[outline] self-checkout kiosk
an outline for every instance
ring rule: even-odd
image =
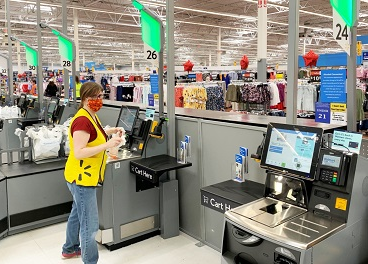
[[[140,118],[139,107],[122,105],[117,122],[117,127],[123,127],[126,132],[126,144],[118,151],[117,155],[109,155],[105,172],[105,179],[102,187],[97,189],[98,206],[100,226],[96,239],[110,250],[116,249],[158,234],[165,238],[178,235],[179,230],[178,207],[178,180],[170,180],[167,174],[169,170],[190,166],[192,164],[178,164],[176,158],[167,155],[167,142],[166,138],[167,128],[163,118],[155,121]]]
[[[17,106],[21,108],[23,116],[11,119],[4,119],[2,130],[0,130],[0,137],[1,141],[7,144],[0,150],[1,154],[7,154],[6,164],[2,164],[4,159],[0,159],[0,194],[1,198],[0,207],[0,237],[10,235],[55,223],[66,221],[71,209],[72,203],[72,199],[70,192],[65,184],[64,174],[65,162],[65,158],[45,160],[37,164],[32,160],[32,146],[30,141],[29,146],[20,146],[21,138],[15,135],[15,131],[18,127],[24,130],[30,126],[47,125],[42,117],[39,101],[25,97],[20,97]],[[43,100],[44,109],[43,114],[48,117],[47,123],[49,124],[54,114],[59,100],[55,98]],[[73,113],[77,109],[73,106]],[[27,142],[22,140],[22,145]],[[20,136],[24,139],[25,135]]]
[[[221,263],[252,264],[319,264],[326,263],[343,264],[350,263],[359,264],[368,263],[368,252],[366,248],[366,241],[368,217],[367,213],[368,191],[368,160],[356,153],[351,152],[348,146],[355,147],[359,142],[351,142],[341,150],[336,150],[329,147],[329,142],[323,142],[323,129],[317,128],[270,123],[267,129],[261,160],[261,166],[267,170],[264,197],[253,202],[240,206],[225,213]]]

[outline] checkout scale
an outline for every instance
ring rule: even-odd
[[[368,253],[366,239],[368,232],[368,215],[367,211],[368,199],[368,160],[357,154],[350,152],[348,148],[344,151],[335,150],[328,147],[322,142],[323,129],[317,128],[271,123],[268,126],[263,148],[261,160],[261,166],[267,170],[264,197],[260,199],[225,212],[221,264],[254,264],[361,264],[368,263]],[[349,146],[356,147],[357,142],[350,142]]]

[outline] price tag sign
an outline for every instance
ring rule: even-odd
[[[363,46],[361,41],[357,41],[357,56],[362,56],[362,52]]]
[[[254,82],[254,78],[252,77],[243,77],[244,82]]]
[[[146,44],[144,44],[144,53],[145,59],[155,67],[159,68],[159,53]]]
[[[154,105],[157,106],[159,105],[159,94],[154,94]]]
[[[333,10],[333,37],[349,56],[350,56],[351,35],[351,32],[350,28],[344,21],[338,12],[334,9]]]
[[[321,71],[319,70],[311,70],[310,75],[311,75],[310,77],[310,81],[313,82],[321,82]]]
[[[347,115],[346,104],[336,103],[331,103],[331,107],[330,105],[331,111],[331,124],[337,124],[346,125],[347,123]]]
[[[64,58],[61,58],[61,64],[62,68],[68,70],[70,73],[72,70],[72,62]]]
[[[277,72],[276,75],[276,79],[284,79],[284,73],[282,72]]]
[[[368,52],[362,52],[363,60],[366,61],[368,60]]]
[[[318,75],[314,76],[310,76],[310,81],[313,82],[321,82],[321,76],[316,76]]]
[[[1,74],[6,75],[7,73],[7,69],[5,68],[0,68],[0,70]]]

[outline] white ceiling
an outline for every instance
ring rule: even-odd
[[[234,60],[238,62],[245,53],[253,63],[256,59],[257,45],[257,6],[258,0],[209,0],[205,1],[191,0],[175,0],[175,50],[176,64],[181,66],[188,58],[196,65],[208,65],[210,53],[213,66],[216,62],[218,35],[221,27],[222,65],[233,65]],[[73,39],[73,9],[78,13],[79,25],[80,61],[84,53],[86,61],[95,61],[99,63],[122,65],[131,65],[132,55],[134,49],[136,66],[147,66],[143,54],[143,44],[141,39],[139,13],[132,5],[130,0],[67,0],[68,14],[68,33]],[[332,9],[328,0],[300,0],[300,36],[306,36],[300,39],[299,51],[302,55],[305,38],[307,53],[311,48],[318,54],[342,51],[332,37]],[[268,60],[269,64],[285,63],[287,55],[288,19],[288,0],[268,0]],[[10,0],[11,24],[12,34],[16,36],[32,46],[37,47],[36,23],[35,0]],[[41,0],[42,21],[48,23],[61,31],[62,19],[61,0]],[[57,51],[57,39],[49,31],[43,30],[43,52],[44,62],[59,62]],[[368,35],[368,0],[362,0],[358,29],[358,35]],[[162,0],[140,1],[165,20],[165,9],[166,1]],[[0,28],[5,28],[6,15],[5,0],[0,0]],[[25,61],[25,54],[20,57]],[[6,51],[6,46],[0,49]],[[17,59],[15,53],[13,58]]]

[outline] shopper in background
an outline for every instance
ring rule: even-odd
[[[80,81],[78,76],[75,76],[76,88],[76,99],[80,99],[80,90],[82,85]]]
[[[71,212],[68,219],[66,234],[66,243],[62,246],[62,258],[71,258],[82,254],[82,259],[85,264],[95,264],[98,260],[98,249],[95,237],[99,227],[96,187],[103,182],[107,156],[105,150],[119,145],[121,141],[121,137],[114,137],[108,140],[108,135],[123,132],[118,128],[111,128],[105,131],[103,129],[99,119],[96,114],[102,107],[103,90],[100,84],[89,82],[83,84],[80,91],[81,99],[79,110],[73,118],[69,130],[70,152],[65,169],[65,177],[67,185],[73,196],[73,203]]]
[[[36,80],[32,80],[32,86],[30,91],[30,95],[38,96],[37,95],[37,87]]]
[[[56,97],[58,89],[56,85],[53,81],[49,81],[49,82],[46,88],[44,95],[47,97]]]

